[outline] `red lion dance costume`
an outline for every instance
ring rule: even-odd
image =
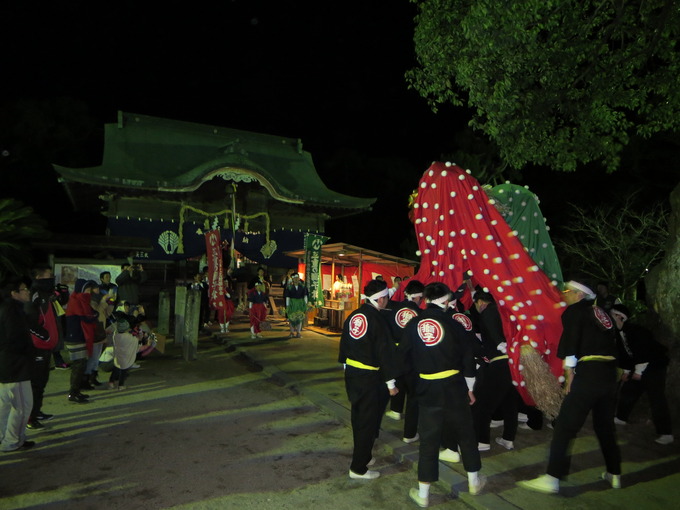
[[[562,361],[555,356],[562,329],[560,317],[565,306],[556,287],[527,253],[516,232],[512,231],[479,184],[470,174],[454,164],[434,162],[421,178],[416,199],[413,205],[413,217],[421,258],[420,268],[414,278],[425,284],[437,281],[445,283],[452,289],[459,287],[467,271],[471,276],[472,284],[481,286],[495,297],[502,320],[508,346],[509,364],[514,384],[525,401],[531,405],[536,405],[550,416],[558,412],[561,396],[558,381],[563,381]]]

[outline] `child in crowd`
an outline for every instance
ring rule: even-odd
[[[228,276],[224,281],[224,292],[225,296],[224,303],[224,307],[218,308],[217,313],[221,333],[229,333],[229,325],[235,309],[235,306],[232,297],[234,292],[231,280]]]
[[[248,298],[250,310],[251,338],[262,338],[261,331],[261,324],[266,320],[267,312],[266,304],[268,300],[268,296],[265,292],[265,284],[260,282],[255,284],[254,288],[248,293]]]
[[[95,389],[104,385],[97,380],[98,372],[99,360],[106,344],[108,335],[106,330],[109,320],[112,316],[114,307],[115,295],[108,295],[92,294],[100,298],[97,300],[93,299],[91,303],[92,307],[96,310],[98,316],[95,328],[95,335],[92,355],[88,357],[82,389]]]
[[[138,352],[141,348],[138,338],[131,333],[129,322],[121,316],[113,327],[112,339],[113,351],[113,366],[108,385],[110,389],[115,389],[122,390],[126,389],[125,382],[130,369],[134,363]]]

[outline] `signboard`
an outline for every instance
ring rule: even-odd
[[[324,302],[323,289],[321,277],[321,247],[330,237],[315,234],[307,233],[304,240],[305,252],[305,262],[306,272],[305,279],[308,289],[310,302],[315,306],[323,306]]]
[[[121,265],[99,264],[80,264],[56,263],[54,268],[55,282],[69,286],[69,292],[73,292],[76,280],[80,278],[87,280],[93,280],[99,284],[101,273],[107,271],[111,273],[111,282],[115,283],[115,279],[121,274]]]

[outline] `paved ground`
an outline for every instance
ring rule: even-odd
[[[101,508],[266,509],[398,509],[418,508],[407,499],[408,488],[416,485],[417,445],[405,445],[401,440],[401,422],[385,419],[376,451],[382,478],[371,482],[348,480],[347,473],[351,450],[348,407],[337,359],[338,337],[305,331],[302,339],[288,340],[280,322],[261,340],[250,340],[245,322],[236,322],[224,345],[219,337],[202,336],[196,362],[183,362],[178,347],[170,345],[165,354],[150,357],[131,375],[126,392],[95,390],[90,405],[67,403],[63,390],[67,387],[68,371],[52,371],[44,411],[57,414],[45,430],[30,436],[39,443],[35,449],[0,456],[0,509],[29,508],[97,509]],[[647,422],[644,405],[640,405],[633,424],[619,429],[624,461],[623,490],[613,490],[598,479],[603,465],[596,441],[588,427],[575,443],[571,476],[558,497],[535,494],[515,487],[515,481],[535,476],[543,472],[551,431],[519,431],[515,451],[508,452],[494,444],[491,451],[482,454],[483,472],[490,478],[483,496],[470,497],[461,465],[441,465],[441,482],[434,487],[430,506],[446,508],[654,509],[677,508],[680,497],[680,447],[655,445],[652,427]]]

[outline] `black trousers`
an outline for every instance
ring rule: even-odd
[[[118,382],[119,387],[124,385],[128,375],[130,369],[120,369],[114,366],[112,369],[110,377],[109,382],[113,383]]]
[[[513,442],[517,433],[518,394],[513,384],[507,360],[499,360],[486,365],[481,383],[476,385],[474,391],[476,401],[472,409],[477,439],[481,443],[490,444],[490,423],[493,416],[497,411],[504,421],[502,438]]]
[[[656,429],[656,433],[660,435],[672,434],[672,421],[666,397],[666,366],[648,366],[639,381],[630,379],[621,386],[616,417],[627,422],[634,406],[642,395],[646,393],[650,404],[652,419]]]
[[[468,472],[475,472],[481,470],[481,461],[476,439],[466,386],[460,382],[454,382],[458,386],[449,399],[446,407],[435,407],[424,405],[421,400],[419,407],[419,421],[418,425],[420,437],[418,469],[418,481],[432,483],[439,479],[439,449],[442,444],[446,446],[457,442],[460,448],[464,468]]]
[[[80,393],[80,389],[84,376],[87,363],[87,358],[82,358],[84,359],[72,360],[70,366],[71,371],[70,382],[70,395],[76,395]]]
[[[33,421],[37,414],[41,412],[43,401],[44,392],[49,379],[51,357],[52,353],[51,351],[40,351],[40,353],[35,357],[33,371],[31,379],[31,384],[33,395],[33,406],[30,417]]]
[[[65,364],[65,362],[61,353],[61,349],[59,348],[54,348],[56,349],[52,352],[54,359],[55,365],[61,365]]]
[[[410,373],[396,378],[396,385],[400,392],[397,395],[390,397],[390,410],[400,413],[404,412],[404,432],[403,437],[407,438],[411,438],[415,436],[418,430],[418,403],[415,395],[416,381],[417,375]]]
[[[382,418],[389,399],[389,392],[384,381],[380,380],[377,372],[358,369],[347,366],[345,373],[345,386],[351,405],[351,420],[354,446],[350,470],[358,474],[365,474],[368,470],[367,465],[372,457],[372,450],[375,440],[378,436]]]
[[[209,304],[209,300],[207,296],[202,295],[200,303],[200,314],[202,323],[206,323],[210,321],[211,316],[211,312]]]
[[[400,392],[404,393],[406,397],[405,413],[404,418],[404,428],[403,437],[408,438],[413,438],[418,432],[419,408],[419,404],[416,395],[417,374],[411,372],[403,376],[401,381],[403,388],[399,386]]]
[[[528,418],[527,425],[533,430],[541,430],[543,425],[543,413],[538,409],[534,406],[530,406],[525,403],[519,393],[517,391],[518,407],[518,412],[526,414]]]
[[[568,474],[570,466],[570,450],[572,442],[583,425],[588,415],[592,410],[593,426],[604,457],[607,471],[612,474],[621,474],[621,460],[620,451],[617,443],[614,416],[616,403],[617,373],[615,362],[588,361],[577,364],[570,392],[566,395],[554,424],[553,438],[551,443],[547,473],[557,478],[562,478]]]
[[[390,397],[390,410],[401,414],[404,410],[404,406],[406,401],[406,395],[404,378],[405,377],[401,376],[396,379],[396,385],[399,390],[398,394]]]

